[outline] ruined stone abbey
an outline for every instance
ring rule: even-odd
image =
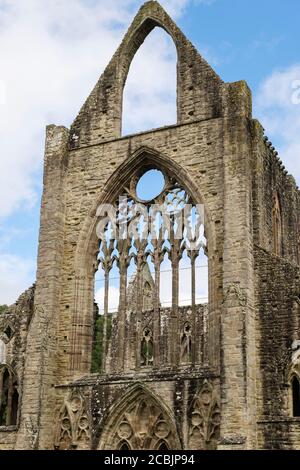
[[[118,49],[70,128],[51,126],[47,127],[37,275],[36,283],[0,316],[0,449],[100,449],[191,450],[222,449],[300,449],[300,193],[293,177],[288,174],[259,122],[252,117],[252,97],[246,82],[224,83],[181,32],[159,3],[150,0],[142,6]],[[121,136],[123,90],[131,62],[145,39],[155,27],[161,27],[170,35],[177,49],[177,124],[127,136]],[[190,244],[185,230],[180,238],[174,236],[177,227],[173,216],[168,230],[162,231],[157,224],[158,236],[150,242],[128,237],[115,240],[106,232],[102,239],[97,236],[98,208],[105,203],[114,206],[122,195],[127,197],[129,219],[131,204],[143,202],[149,214],[155,204],[174,205],[181,210],[187,205],[205,207],[201,235]],[[160,170],[165,184],[153,201],[141,201],[137,189],[138,180],[149,170]],[[184,258],[190,262],[190,304],[182,306],[179,301],[180,262]],[[171,265],[172,298],[169,307],[161,303],[161,263],[166,257]],[[198,302],[196,291],[202,278],[196,275],[198,256],[208,259],[208,301]],[[119,273],[119,304],[116,312],[110,312],[108,298],[113,269]],[[95,275],[100,269],[104,280],[104,307],[101,316],[95,303]],[[94,332],[102,317],[101,356],[93,353],[99,337]],[[135,274],[129,283],[128,269],[133,262]],[[100,361],[96,369],[91,366],[96,361]]]

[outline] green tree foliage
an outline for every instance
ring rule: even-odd
[[[4,312],[5,312],[5,310],[9,307],[6,305],[0,305],[0,314]]]
[[[104,319],[104,315],[97,315],[95,322],[94,333],[94,338],[92,354],[92,361],[91,372],[94,373],[101,372],[102,368],[103,348],[103,337]],[[107,336],[107,344],[111,337],[112,327],[112,315],[110,314],[108,315]]]

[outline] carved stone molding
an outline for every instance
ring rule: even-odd
[[[9,342],[13,337],[18,326],[18,321],[15,315],[11,314],[7,313],[9,314],[2,314],[0,317],[0,339],[2,339],[6,345],[7,344],[10,343]]]
[[[218,439],[220,426],[220,410],[217,397],[217,394],[212,385],[205,379],[200,390],[193,400],[189,426],[189,449],[204,449]]]
[[[59,414],[59,417],[54,447],[57,449],[65,450],[70,449],[75,449],[82,446],[86,448],[90,441],[91,437],[91,427],[90,414],[88,409],[87,400],[79,390],[73,390],[66,400]]]
[[[220,441],[219,446],[240,446],[245,444],[246,440],[247,439],[243,436],[239,435],[234,435],[236,436],[226,437],[225,437]]]
[[[224,297],[223,304],[224,304],[231,301],[235,301],[241,306],[245,307],[247,303],[247,295],[244,291],[240,286],[238,282],[237,282],[230,284],[227,289],[226,293]]]
[[[99,448],[103,449],[142,450],[177,449],[180,448],[174,422],[162,405],[149,393],[142,387],[136,387],[123,398],[120,404],[112,414],[108,422],[101,442]]]
[[[37,446],[38,438],[38,423],[33,421],[32,417],[29,417],[25,419],[25,423],[24,423],[26,431],[26,435],[28,440],[30,449],[35,450],[36,450]]]

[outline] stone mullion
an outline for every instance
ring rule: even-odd
[[[128,257],[128,245],[127,240],[122,242],[121,247],[119,251],[119,256],[118,261],[120,276],[120,291],[118,319],[118,362],[117,367],[119,370],[123,370],[125,362],[125,332],[126,314],[127,292],[127,279]]]
[[[103,372],[105,372],[105,368],[107,351],[107,340],[108,318],[109,296],[109,275],[110,271],[106,266],[104,276],[105,279],[104,284],[104,318],[103,331],[103,335],[102,342],[103,340],[102,357],[102,363],[101,368]]]
[[[153,322],[154,326],[153,331],[153,339],[154,353],[153,362],[155,367],[159,367],[160,363],[160,331],[161,325],[160,302],[160,269],[162,258],[162,250],[161,252],[162,244],[160,239],[157,243],[157,240],[154,245],[154,251],[153,256],[155,272],[155,285],[153,295],[153,312],[154,318]]]
[[[108,340],[107,336],[108,326],[109,292],[109,277],[112,266],[114,261],[114,257],[112,255],[114,248],[114,244],[112,239],[108,245],[105,241],[102,248],[104,253],[104,257],[101,261],[102,267],[104,271],[104,315],[103,334],[102,343],[103,347],[102,356],[102,366],[101,368],[103,372],[105,372],[106,366],[107,348]]]
[[[142,302],[143,298],[142,285],[142,268],[143,264],[140,257],[140,253],[138,253],[137,260],[137,284],[136,307],[136,369],[139,370],[141,366],[141,344],[142,322]]]
[[[196,331],[196,270],[195,265],[197,253],[193,252],[190,254],[191,266],[191,288],[192,310],[192,362],[194,366],[197,360],[197,356],[196,339],[197,338]]]
[[[178,339],[178,318],[179,296],[179,278],[180,244],[180,240],[175,239],[174,234],[173,223],[171,229],[171,235],[170,239],[171,243],[171,253],[170,251],[172,270],[172,307],[171,311],[170,346],[170,362],[172,366],[177,366],[179,358],[178,353],[179,348]]]
[[[118,326],[119,332],[118,339],[119,347],[118,368],[122,369],[124,362],[124,351],[125,329],[125,325],[126,303],[126,297],[127,275],[127,266],[120,266],[120,292],[119,313]]]
[[[178,335],[178,311],[179,289],[179,263],[177,259],[172,262],[172,325],[171,329],[173,341],[172,339],[172,355],[171,362],[173,366],[177,365],[178,361],[178,356],[177,352],[178,348],[178,345],[176,340]]]

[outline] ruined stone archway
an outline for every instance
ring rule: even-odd
[[[176,428],[173,416],[161,399],[157,397],[147,388],[141,384],[137,384],[128,390],[118,403],[111,408],[108,418],[104,424],[98,447],[99,450],[115,450],[119,449],[142,450],[155,450],[163,447],[169,449],[178,450],[182,448]]]
[[[176,163],[155,150],[142,147],[132,154],[115,172],[107,182],[103,191],[95,200],[92,210],[84,222],[77,245],[74,262],[75,276],[73,290],[71,353],[70,375],[83,373],[90,369],[92,349],[93,312],[94,294],[94,279],[96,258],[99,250],[99,241],[96,234],[96,228],[98,221],[96,213],[100,204],[113,202],[120,192],[120,188],[127,184],[128,180],[136,175],[140,175],[147,169],[155,168],[167,172],[171,175],[176,175],[177,180],[194,199],[197,204],[204,203],[204,199],[198,188],[183,168]],[[213,225],[207,208],[205,205],[205,225],[206,237],[209,247],[208,261],[209,265],[209,271],[213,273],[216,268],[214,257],[216,249],[216,238]],[[209,300],[210,308],[214,310],[213,300],[216,296],[215,276],[209,276]]]

